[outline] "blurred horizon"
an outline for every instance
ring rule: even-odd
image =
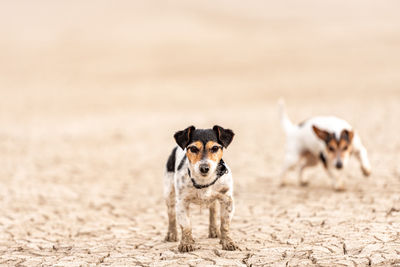
[[[198,110],[217,107],[261,106],[266,103],[275,104],[278,98],[283,97],[289,101],[349,101],[371,92],[381,92],[378,99],[389,99],[399,96],[400,72],[400,20],[398,13],[399,1],[301,1],[251,1],[246,3],[239,1],[137,1],[41,1],[3,1],[0,6],[0,90],[8,96],[0,101],[1,109],[20,111],[27,105],[32,107],[30,112],[61,112],[72,108],[82,112],[90,112],[90,105],[95,110],[147,110],[162,112],[166,109],[181,110]]]

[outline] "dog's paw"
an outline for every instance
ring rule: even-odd
[[[232,251],[239,250],[239,248],[233,240],[229,239],[222,239],[220,243],[222,244],[222,248],[223,250]]]
[[[342,192],[346,190],[344,183],[336,183],[334,186],[334,190],[338,192]]]
[[[165,241],[168,242],[177,242],[178,240],[178,233],[176,232],[168,232],[165,238]]]
[[[361,168],[363,175],[367,177],[370,176],[371,172],[371,169],[367,167],[361,167]]]
[[[179,252],[190,252],[195,250],[195,248],[194,243],[191,243],[181,242],[178,247]]]
[[[215,228],[210,228],[209,231],[209,238],[218,238],[220,235],[217,229]]]

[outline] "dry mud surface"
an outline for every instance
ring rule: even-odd
[[[400,32],[399,3],[395,1],[323,1],[290,1],[280,4],[270,1],[157,1],[73,1],[64,3],[51,1],[1,3],[0,15],[0,265],[9,266],[274,266],[400,266],[400,49]],[[178,253],[177,244],[163,242],[167,227],[166,210],[162,196],[162,175],[165,162],[173,146],[172,133],[192,124],[201,128],[219,124],[233,129],[237,134],[224,158],[233,171],[236,208],[231,231],[242,251],[224,252],[217,240],[207,238],[208,210],[192,207],[193,230],[198,249],[191,253]],[[289,185],[281,189],[277,177],[283,157],[284,138],[277,118],[276,102],[281,95],[286,100],[290,117],[297,122],[317,114],[333,114],[346,118],[359,132],[369,152],[373,173],[364,179],[355,158],[341,175],[346,177],[347,191],[334,193],[321,165],[305,172],[311,178],[309,187],[299,187],[295,173],[289,173]]]

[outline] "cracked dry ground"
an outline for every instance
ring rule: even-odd
[[[283,155],[282,147],[284,142],[276,117],[275,102],[249,108],[226,110],[219,112],[209,111],[201,116],[189,112],[184,115],[173,111],[165,113],[145,112],[115,112],[82,117],[78,115],[61,119],[47,115],[32,120],[27,117],[24,122],[9,122],[1,129],[0,138],[1,161],[0,212],[0,264],[12,266],[83,266],[100,264],[106,266],[203,266],[215,264],[229,266],[297,265],[334,266],[400,265],[400,169],[398,165],[400,145],[398,131],[394,130],[383,131],[382,117],[386,117],[386,125],[396,125],[399,108],[398,101],[393,98],[374,103],[374,111],[363,105],[334,104],[333,109],[347,112],[364,139],[374,168],[371,177],[364,179],[354,159],[346,171],[347,191],[339,193],[333,191],[321,166],[306,172],[311,179],[310,187],[299,187],[292,172],[288,178],[292,183],[283,189],[278,186],[277,174]],[[208,210],[192,207],[193,230],[198,249],[191,253],[182,254],[177,251],[177,243],[167,243],[163,241],[167,225],[166,211],[162,197],[162,173],[165,160],[173,145],[172,132],[193,120],[201,126],[211,125],[215,120],[236,130],[237,137],[224,156],[234,172],[236,211],[232,224],[232,235],[240,245],[241,251],[229,252],[221,250],[218,240],[207,238]],[[288,109],[294,120],[299,120],[312,112],[328,112],[327,106],[315,102],[312,109],[306,104]]]

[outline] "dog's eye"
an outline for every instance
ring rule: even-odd
[[[346,146],[344,147],[343,148],[344,151],[348,149],[348,146]]]
[[[219,148],[218,146],[214,146],[211,148],[211,152],[214,153],[218,152]]]
[[[336,150],[331,146],[328,147],[329,151],[334,152]]]
[[[191,153],[197,154],[199,151],[200,150],[196,147],[190,147],[189,150]]]

